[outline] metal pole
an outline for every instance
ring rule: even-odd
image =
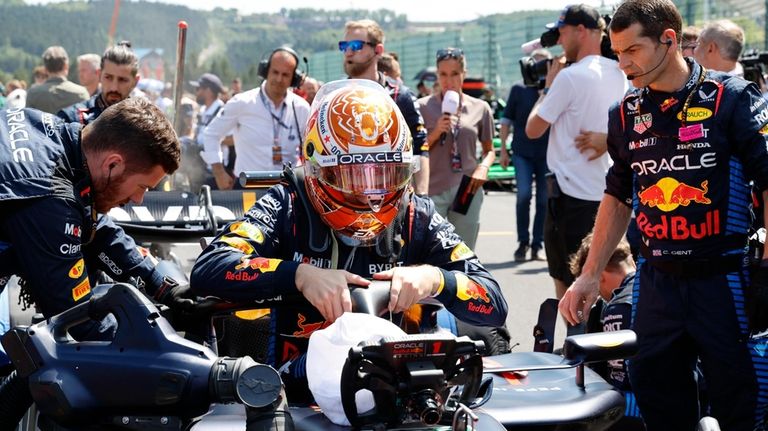
[[[176,68],[175,84],[174,89],[174,109],[173,113],[174,117],[174,127],[178,134],[180,133],[182,126],[180,114],[179,116],[181,100],[183,92],[184,73],[186,38],[188,25],[184,20],[178,22],[178,38],[177,45]]]

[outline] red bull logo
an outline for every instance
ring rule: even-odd
[[[678,103],[678,101],[675,97],[672,97],[665,99],[663,103],[660,106],[660,111],[665,112],[669,109],[674,106]]]
[[[661,215],[657,223],[652,222],[645,213],[639,211],[636,220],[639,229],[646,238],[652,238],[660,240],[674,240],[699,239],[720,234],[720,214],[718,209],[713,211],[707,211],[704,216],[704,220],[698,223],[692,222],[684,216],[675,216]]]
[[[692,203],[707,204],[711,204],[711,200],[706,197],[708,190],[708,181],[704,180],[699,187],[694,187],[678,181],[673,178],[666,177],[661,179],[655,184],[638,191],[638,197],[641,205],[646,206],[651,208],[656,207],[665,212],[669,212],[675,210],[679,205],[688,206]]]
[[[249,268],[253,270],[257,270],[262,273],[271,272],[275,271],[282,260],[276,259],[271,259],[260,257],[254,258],[250,258],[243,257],[240,264],[236,265],[234,269],[237,270],[241,270]]]
[[[457,288],[457,297],[463,301],[472,300],[481,301],[486,303],[490,303],[490,297],[486,288],[485,287],[461,274],[456,274]]]
[[[329,326],[330,322],[324,321],[319,322],[315,323],[309,323],[305,324],[306,318],[303,314],[299,313],[298,318],[297,325],[299,329],[292,334],[294,337],[305,338],[309,338],[314,331],[322,329]]]

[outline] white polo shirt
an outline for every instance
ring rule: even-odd
[[[628,82],[625,75],[619,68],[617,62],[598,55],[591,55],[584,58],[559,72],[547,94],[539,107],[538,114],[542,119],[551,124],[547,153],[547,161],[550,171],[555,173],[562,192],[569,196],[584,200],[598,201],[602,199],[605,188],[605,174],[612,163],[607,152],[593,161],[589,161],[590,152],[581,153],[575,146],[575,138],[583,131],[607,133],[609,108],[623,97],[628,88]]]
[[[273,163],[273,145],[276,132],[281,151],[283,163],[297,164],[302,139],[306,136],[305,130],[310,108],[308,102],[289,90],[280,106],[275,107],[262,87],[239,93],[229,100],[204,130],[202,138],[204,150],[201,154],[204,160],[210,164],[222,162],[222,155],[219,143],[225,136],[231,133],[234,139],[236,154],[234,175],[238,175],[243,171],[266,170],[278,170],[282,168],[282,163]]]

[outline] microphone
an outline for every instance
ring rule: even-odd
[[[521,45],[521,48],[525,55],[530,55],[534,50],[543,48],[540,38],[536,38]]]
[[[627,80],[633,80],[637,78],[648,74],[660,67],[663,62],[665,57],[666,57],[666,52],[665,50],[664,54],[656,65],[651,69],[645,72],[639,74],[633,75],[628,75],[626,76]],[[667,52],[672,43],[671,39],[660,43],[667,45]]]
[[[455,91],[451,90],[447,90],[443,95],[442,106],[442,111],[443,115],[455,115],[458,111],[459,106],[460,102],[460,98],[459,94]],[[446,132],[443,132],[440,137],[440,144],[443,145],[446,137]]]

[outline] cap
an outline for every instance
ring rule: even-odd
[[[210,73],[203,73],[197,81],[190,81],[189,84],[193,87],[206,87],[211,89],[217,93],[221,93],[223,90],[223,86],[222,82],[219,77],[214,74]]]
[[[580,24],[587,28],[595,29],[600,28],[600,16],[598,11],[591,6],[585,4],[569,5],[563,10],[557,22],[548,24],[546,28],[560,28],[564,25],[572,25],[576,26]]]

